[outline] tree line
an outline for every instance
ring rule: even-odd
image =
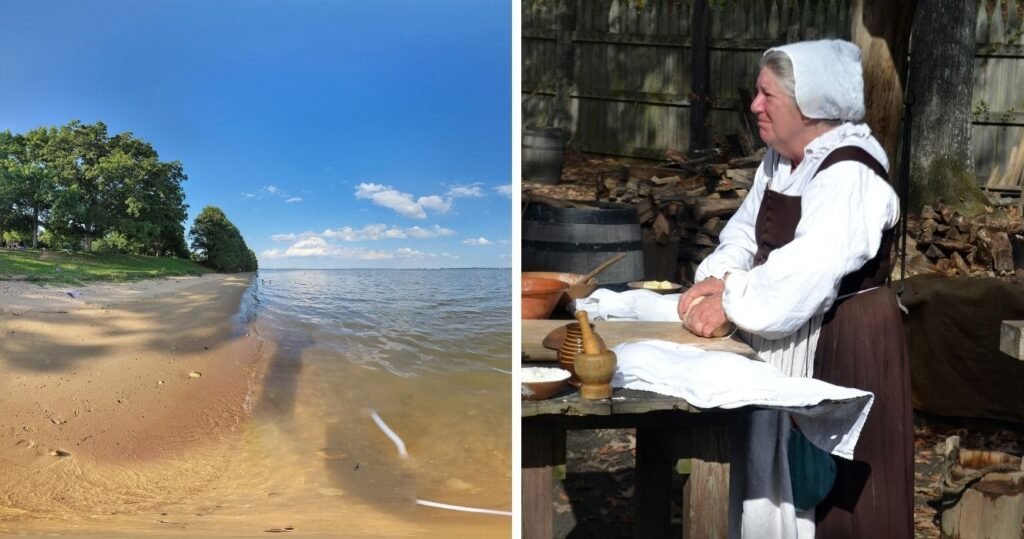
[[[195,259],[221,271],[252,271],[256,269],[255,255],[249,250],[237,229],[218,208],[204,208],[201,218],[210,211],[220,215],[206,218],[201,226],[192,226],[192,252],[186,242],[184,226],[188,210],[182,185],[187,178],[181,162],[162,162],[152,145],[128,132],[110,135],[103,121],[88,125],[76,120],[59,127],[39,127],[24,133],[0,132],[0,230],[3,243],[60,249],[114,252]]]

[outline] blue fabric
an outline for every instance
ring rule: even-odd
[[[834,484],[837,472],[837,466],[831,454],[820,449],[812,443],[801,433],[799,429],[793,428],[790,434],[788,448],[789,467],[793,493],[794,506],[799,510],[803,511],[814,507],[828,495]]]

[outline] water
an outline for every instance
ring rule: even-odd
[[[419,505],[417,500],[492,510],[511,511],[511,271],[507,269],[462,269],[458,270],[261,270],[244,296],[232,330],[245,342],[237,350],[259,349],[259,368],[252,374],[247,419],[236,421],[237,413],[223,414],[221,434],[185,450],[138,462],[109,462],[71,457],[37,472],[22,470],[24,488],[9,487],[0,510],[0,530],[15,533],[65,533],[133,536],[148,535],[261,535],[275,531],[317,535],[431,537],[510,537],[512,517],[452,511]],[[396,445],[371,418],[374,413],[401,439],[409,456],[403,458]]]
[[[472,269],[464,270],[405,270],[261,271],[256,284],[255,320],[260,337],[277,344],[269,359],[262,394],[254,412],[256,424],[266,426],[262,436],[292,447],[292,454],[308,459],[312,448],[317,457],[311,478],[320,490],[343,493],[347,502],[442,532],[464,524],[498,532],[511,530],[509,517],[462,514],[415,505],[416,499],[486,509],[511,510],[511,301],[510,270]],[[396,445],[370,417],[373,412],[403,441],[409,456],[403,459]],[[300,504],[312,502],[304,496],[296,496]]]

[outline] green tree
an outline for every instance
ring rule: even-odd
[[[9,224],[13,221],[20,221],[25,231],[31,238],[33,248],[38,247],[39,227],[45,225],[51,208],[55,192],[54,173],[47,160],[47,151],[53,129],[41,127],[30,131],[24,135],[13,134],[9,131],[0,132],[0,224]]]
[[[213,206],[207,206],[197,215],[189,234],[192,239],[191,246],[199,261],[218,271],[237,272],[255,271],[258,267],[255,253],[249,249],[237,228],[230,221],[221,209]]]
[[[160,162],[157,153],[149,143],[136,138],[130,133],[122,133],[111,138],[108,144],[109,153],[99,161],[97,167],[101,176],[108,180],[108,188],[114,191],[110,198],[113,219],[110,226],[125,236],[129,243],[139,246],[133,250],[142,254],[184,256],[188,254],[182,223],[188,216],[181,183],[187,179],[180,162]]]

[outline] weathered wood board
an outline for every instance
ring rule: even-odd
[[[1024,360],[1024,320],[1017,320],[1007,321],[1003,320],[1000,331],[1000,351],[1010,356],[1019,360]]]
[[[734,335],[728,338],[704,338],[696,336],[683,327],[681,322],[599,321],[595,323],[595,330],[603,339],[609,348],[625,343],[636,342],[647,340],[660,340],[695,346],[705,350],[731,352],[755,359],[756,355],[751,348]],[[563,320],[522,320],[522,347],[524,361],[557,361],[557,351],[546,348],[541,344],[545,336],[552,331],[570,322]]]

